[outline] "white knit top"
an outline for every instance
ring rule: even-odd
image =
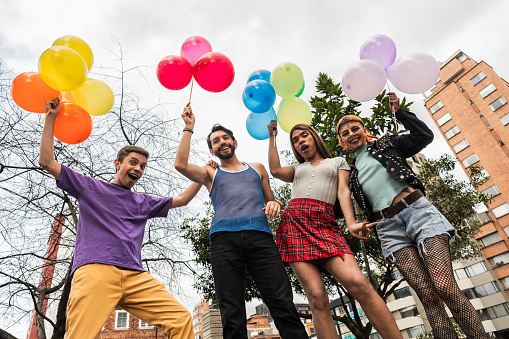
[[[344,158],[340,157],[324,159],[320,164],[313,166],[308,162],[293,165],[295,172],[293,180],[292,194],[291,199],[302,198],[306,198],[318,200],[331,204],[335,203],[337,197],[338,181],[338,170],[343,170],[350,171],[350,167]]]

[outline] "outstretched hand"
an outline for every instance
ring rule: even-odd
[[[194,115],[191,107],[190,104],[187,104],[183,111],[183,112],[181,115],[183,119],[185,124],[185,128],[192,129],[194,128],[195,122],[195,117]]]
[[[371,231],[372,226],[377,226],[378,222],[369,223],[365,222],[361,222],[363,223],[359,223],[348,225],[348,229],[351,235],[356,238],[362,240],[367,240]]]
[[[60,100],[57,96],[49,101],[48,100],[45,104],[45,111],[47,115],[57,116],[59,114],[60,110]]]
[[[394,92],[388,92],[387,94],[389,97],[389,105],[394,112],[398,110],[400,107],[399,103],[399,99]]]

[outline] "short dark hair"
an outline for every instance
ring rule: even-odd
[[[149,156],[149,152],[144,149],[141,147],[134,145],[128,145],[123,147],[119,150],[119,151],[117,155],[117,161],[118,159],[120,163],[122,163],[126,156],[131,153],[134,152],[142,155],[146,157],[148,161]]]
[[[231,137],[234,142],[235,138],[232,131],[229,129],[219,124],[214,124],[207,138],[207,142],[209,149],[212,149],[212,143],[210,139],[210,138],[213,133],[217,131],[223,131]]]

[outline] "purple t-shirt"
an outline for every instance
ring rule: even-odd
[[[146,223],[149,218],[158,217],[166,217],[173,201],[172,197],[160,198],[141,193],[137,193],[118,185],[98,180],[73,171],[62,164],[60,179],[56,185],[76,198],[79,204],[79,216],[77,228],[74,259],[71,275],[79,267],[86,264],[97,263],[119,266],[131,269],[145,271],[142,265],[141,256],[141,247]]]

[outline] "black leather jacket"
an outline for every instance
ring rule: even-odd
[[[393,179],[401,182],[405,182],[415,189],[419,189],[424,193],[424,188],[422,183],[413,172],[407,162],[406,158],[413,156],[432,142],[434,137],[432,132],[425,123],[418,119],[414,113],[399,109],[396,113],[397,120],[402,123],[405,129],[409,130],[409,134],[395,135],[385,135],[378,139],[367,144],[367,152],[382,164]],[[369,221],[372,222],[376,221],[373,210],[358,181],[358,171],[355,165],[355,158],[351,165],[350,180],[349,187],[355,199]]]

